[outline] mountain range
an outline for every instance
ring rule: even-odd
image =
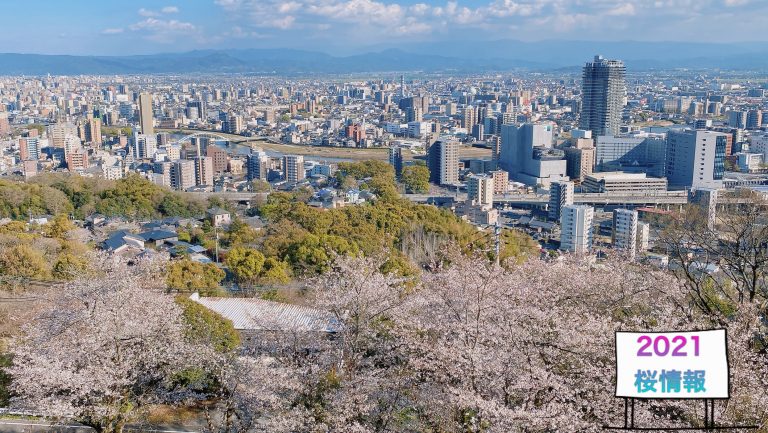
[[[287,48],[232,49],[198,50],[186,52],[123,56],[88,56],[0,53],[0,75],[27,75],[130,74],[230,73],[279,74],[330,74],[411,71],[458,73],[469,73],[516,70],[520,69],[542,71],[566,68],[576,70],[596,54],[624,60],[630,70],[671,69],[675,68],[741,70],[768,70],[768,45],[754,42],[721,44],[705,43],[616,41],[602,42],[554,40],[531,42],[512,40],[462,41],[401,44],[397,46],[380,45],[352,55],[333,55],[321,52]]]

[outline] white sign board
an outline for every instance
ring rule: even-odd
[[[729,399],[729,370],[727,352],[726,329],[685,332],[616,332],[616,397],[671,399]]]

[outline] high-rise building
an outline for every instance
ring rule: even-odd
[[[97,118],[89,118],[85,125],[85,142],[100,146],[102,144],[101,125],[101,119]]]
[[[402,148],[397,146],[393,146],[389,148],[389,164],[393,166],[396,176],[399,177],[402,173],[403,164],[402,153]]]
[[[594,167],[595,154],[596,152],[591,138],[579,138],[572,140],[572,146],[565,149],[565,153],[567,170],[567,174],[570,179],[576,182],[581,182],[585,176],[592,174]]]
[[[550,220],[560,221],[563,207],[574,204],[574,186],[573,182],[561,181],[550,183],[549,196],[548,216]]]
[[[248,156],[247,163],[247,172],[246,177],[248,181],[259,180],[268,181],[269,158],[265,152],[257,152]]]
[[[132,141],[132,154],[134,158],[138,160],[143,159],[150,159],[154,157],[157,149],[156,137],[153,133],[152,135],[140,134],[135,132]]]
[[[478,206],[492,206],[494,198],[494,179],[491,175],[485,174],[473,174],[468,176],[466,180],[467,194],[467,201]]]
[[[240,134],[243,130],[243,121],[241,116],[233,114],[227,115],[226,121],[223,126],[224,132],[231,134]]]
[[[727,139],[726,134],[712,131],[698,130],[686,130],[682,131],[670,131],[667,136],[666,163],[666,175],[670,189],[701,188],[722,188],[725,168],[725,159]]]
[[[429,147],[428,154],[428,164],[430,171],[430,182],[441,185],[454,185],[458,184],[458,178],[459,164],[458,153],[459,143],[455,141],[438,140]]]
[[[747,125],[747,112],[739,110],[732,110],[728,112],[728,125],[734,128],[741,129],[746,129]]]
[[[613,219],[612,242],[614,248],[633,259],[637,250],[638,226],[638,215],[637,211],[626,209],[616,209],[613,213]]]
[[[65,157],[66,164],[69,171],[84,170],[89,167],[88,160],[88,155],[84,148],[77,148],[70,151],[66,152]]]
[[[40,154],[40,146],[39,137],[24,137],[19,139],[20,155],[21,161],[32,160],[39,160]]]
[[[552,124],[546,123],[536,124],[529,123],[519,126],[513,125],[502,125],[501,151],[498,164],[504,169],[508,171],[511,179],[530,185],[540,185],[547,186],[553,181],[566,180],[567,163],[562,150],[552,149],[553,129]]]
[[[760,129],[762,125],[762,121],[763,115],[761,110],[752,109],[747,112],[746,121],[746,129],[753,130]]]
[[[139,96],[139,112],[141,133],[145,135],[154,135],[154,117],[152,99],[152,95],[147,93],[141,93]]]
[[[67,136],[77,136],[77,127],[70,123],[56,123],[48,126],[47,131],[50,147],[63,148],[65,147],[65,141]]]
[[[284,174],[285,180],[290,183],[297,183],[301,181],[305,178],[306,174],[304,167],[304,158],[300,155],[286,155],[283,162]]]
[[[196,185],[196,169],[194,160],[179,160],[172,163],[170,167],[170,180],[172,188],[183,191],[193,187]]]
[[[505,170],[498,169],[490,172],[493,177],[494,181],[494,194],[506,194],[509,184],[509,175]]]
[[[689,202],[696,205],[701,209],[703,215],[707,221],[707,226],[710,230],[715,228],[716,220],[716,210],[718,198],[718,190],[711,188],[696,188],[690,190]]]
[[[213,158],[206,156],[199,156],[194,159],[195,165],[195,182],[197,186],[213,186],[214,182],[213,170]]]
[[[592,250],[593,236],[593,224],[594,210],[592,207],[583,205],[567,205],[562,208],[560,224],[561,224],[560,245],[560,249],[566,251],[583,254],[587,253]]]
[[[10,128],[9,117],[8,113],[4,111],[0,111],[0,136],[10,134],[11,130]]]
[[[600,56],[595,56],[594,61],[586,64],[583,70],[582,99],[582,107],[580,116],[580,128],[592,131],[593,136],[608,135],[615,135],[619,133],[624,103],[626,94],[625,71],[624,63],[619,60],[608,60]]]
[[[650,236],[650,224],[646,222],[639,222],[637,232],[637,243],[636,247],[638,252],[645,252],[649,250]]]
[[[213,162],[213,168],[214,172],[221,173],[226,172],[228,167],[228,156],[227,151],[217,146],[208,146],[206,150],[206,156],[211,157]]]
[[[471,106],[466,106],[463,111],[462,118],[462,127],[466,129],[468,135],[472,132],[472,128],[475,124],[476,118],[476,114],[474,108]]]
[[[667,141],[662,134],[654,134],[643,133],[639,134],[616,136],[597,136],[595,159],[595,171],[641,171],[654,176],[663,176],[666,156]]]

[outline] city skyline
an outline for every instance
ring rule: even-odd
[[[29,15],[30,3],[5,4],[6,30],[0,37],[5,52],[88,55],[145,54],[202,49],[246,48],[304,48],[342,55],[421,43],[444,43],[470,40],[478,43],[507,39],[537,41],[558,39],[602,42],[622,40],[694,42],[768,41],[768,30],[760,25],[761,11],[768,9],[768,3],[751,0],[672,0],[636,3],[599,0],[578,4],[561,0],[484,0],[480,1],[384,0],[295,0],[291,1],[211,0],[180,3],[171,1],[107,2],[96,8],[86,2],[59,2],[40,0],[32,2],[35,15]],[[32,34],[36,37],[18,38],[18,34]],[[729,30],[704,32],[705,28]]]

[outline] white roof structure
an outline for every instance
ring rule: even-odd
[[[333,333],[337,331],[339,327],[338,323],[330,313],[308,307],[254,298],[201,297],[196,292],[189,297],[194,301],[219,314],[232,322],[235,329],[241,331],[271,331],[294,332],[318,332]]]

